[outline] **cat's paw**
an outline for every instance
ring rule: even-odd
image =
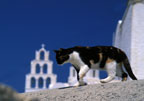
[[[85,82],[76,82],[78,83],[74,84],[74,87],[84,86],[88,84]]]
[[[108,82],[104,79],[100,80],[101,83],[106,83]]]
[[[84,86],[88,84],[85,82],[80,82],[80,85],[78,86]]]
[[[111,81],[116,77],[113,76],[108,76],[107,78],[103,79],[100,80],[101,83],[107,83]]]
[[[80,83],[78,81],[75,85],[74,83],[74,87],[76,87],[80,86]]]

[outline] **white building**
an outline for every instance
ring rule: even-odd
[[[144,59],[144,0],[129,0],[128,6],[126,10],[122,20],[119,21],[117,27],[116,32],[114,36],[113,45],[120,48],[125,51],[130,61],[131,66],[134,73],[138,79],[144,79],[144,65],[143,67]]]
[[[25,92],[38,91],[36,90],[49,89],[63,87],[69,86],[66,84],[62,83],[58,83],[57,80],[57,74],[56,76],[53,72],[53,63],[49,58],[49,51],[45,51],[47,50],[43,47],[45,46],[43,44],[42,47],[39,51],[36,51],[35,59],[31,61],[31,66],[30,70],[31,69],[29,74],[26,75],[25,90]]]

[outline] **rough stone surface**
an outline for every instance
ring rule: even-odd
[[[27,93],[21,94],[28,98],[37,98],[41,101],[144,101],[144,80],[140,80],[138,81],[130,81],[122,82],[110,83],[102,84],[90,85],[78,87],[65,88],[61,89],[46,90],[37,92]]]

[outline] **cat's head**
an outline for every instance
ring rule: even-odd
[[[59,65],[60,63],[60,65],[65,63],[68,62],[69,58],[69,54],[70,54],[69,50],[67,49],[60,48],[59,50],[54,50],[54,51],[56,54],[56,60]]]

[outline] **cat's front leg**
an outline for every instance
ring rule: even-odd
[[[80,70],[78,74],[78,85],[76,86],[82,86],[87,84],[83,81],[83,78],[89,70],[89,67],[86,65],[83,66],[82,67],[81,65]]]

